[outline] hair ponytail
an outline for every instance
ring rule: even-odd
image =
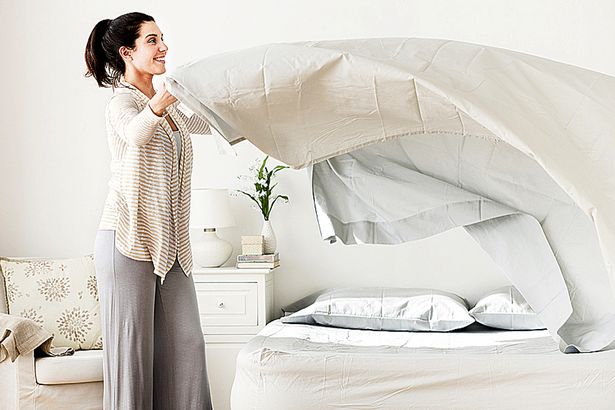
[[[100,87],[105,87],[105,84],[109,84],[109,76],[106,67],[108,60],[102,45],[103,37],[107,31],[112,21],[111,19],[104,19],[97,23],[90,34],[87,43],[85,51],[85,60],[87,68],[86,77],[93,76]]]
[[[141,24],[147,21],[154,21],[153,17],[139,12],[132,12],[120,16],[114,19],[105,19],[98,22],[91,31],[85,49],[86,77],[94,77],[100,87],[118,87],[120,78],[125,72],[125,64],[119,53],[119,48],[123,46],[130,48],[135,48],[135,42],[138,37]]]

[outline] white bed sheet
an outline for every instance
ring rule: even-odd
[[[277,319],[269,324],[239,352],[231,400],[232,410],[261,409],[274,410],[333,409],[615,409],[615,350],[579,355],[564,355],[547,331],[468,330],[446,333],[394,332],[344,329],[298,324],[284,324]]]

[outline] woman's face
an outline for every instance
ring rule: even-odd
[[[124,58],[127,65],[131,64],[136,71],[153,75],[165,73],[165,58],[168,48],[163,41],[163,36],[159,28],[155,22],[145,22],[141,24],[139,37],[135,42],[135,46],[132,50],[124,47],[120,47],[120,53]]]

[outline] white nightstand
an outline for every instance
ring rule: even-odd
[[[235,372],[235,363],[237,355],[245,343],[257,333],[269,322],[274,319],[273,304],[273,289],[275,269],[238,269],[234,267],[221,267],[219,268],[194,268],[192,275],[195,283],[202,328],[206,343],[207,365],[214,409],[219,410],[230,410],[230,394]]]

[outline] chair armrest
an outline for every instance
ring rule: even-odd
[[[37,386],[35,375],[35,363],[34,350],[26,354],[19,355],[13,363],[8,358],[0,363],[0,394],[3,408],[26,410],[35,410],[35,398]]]

